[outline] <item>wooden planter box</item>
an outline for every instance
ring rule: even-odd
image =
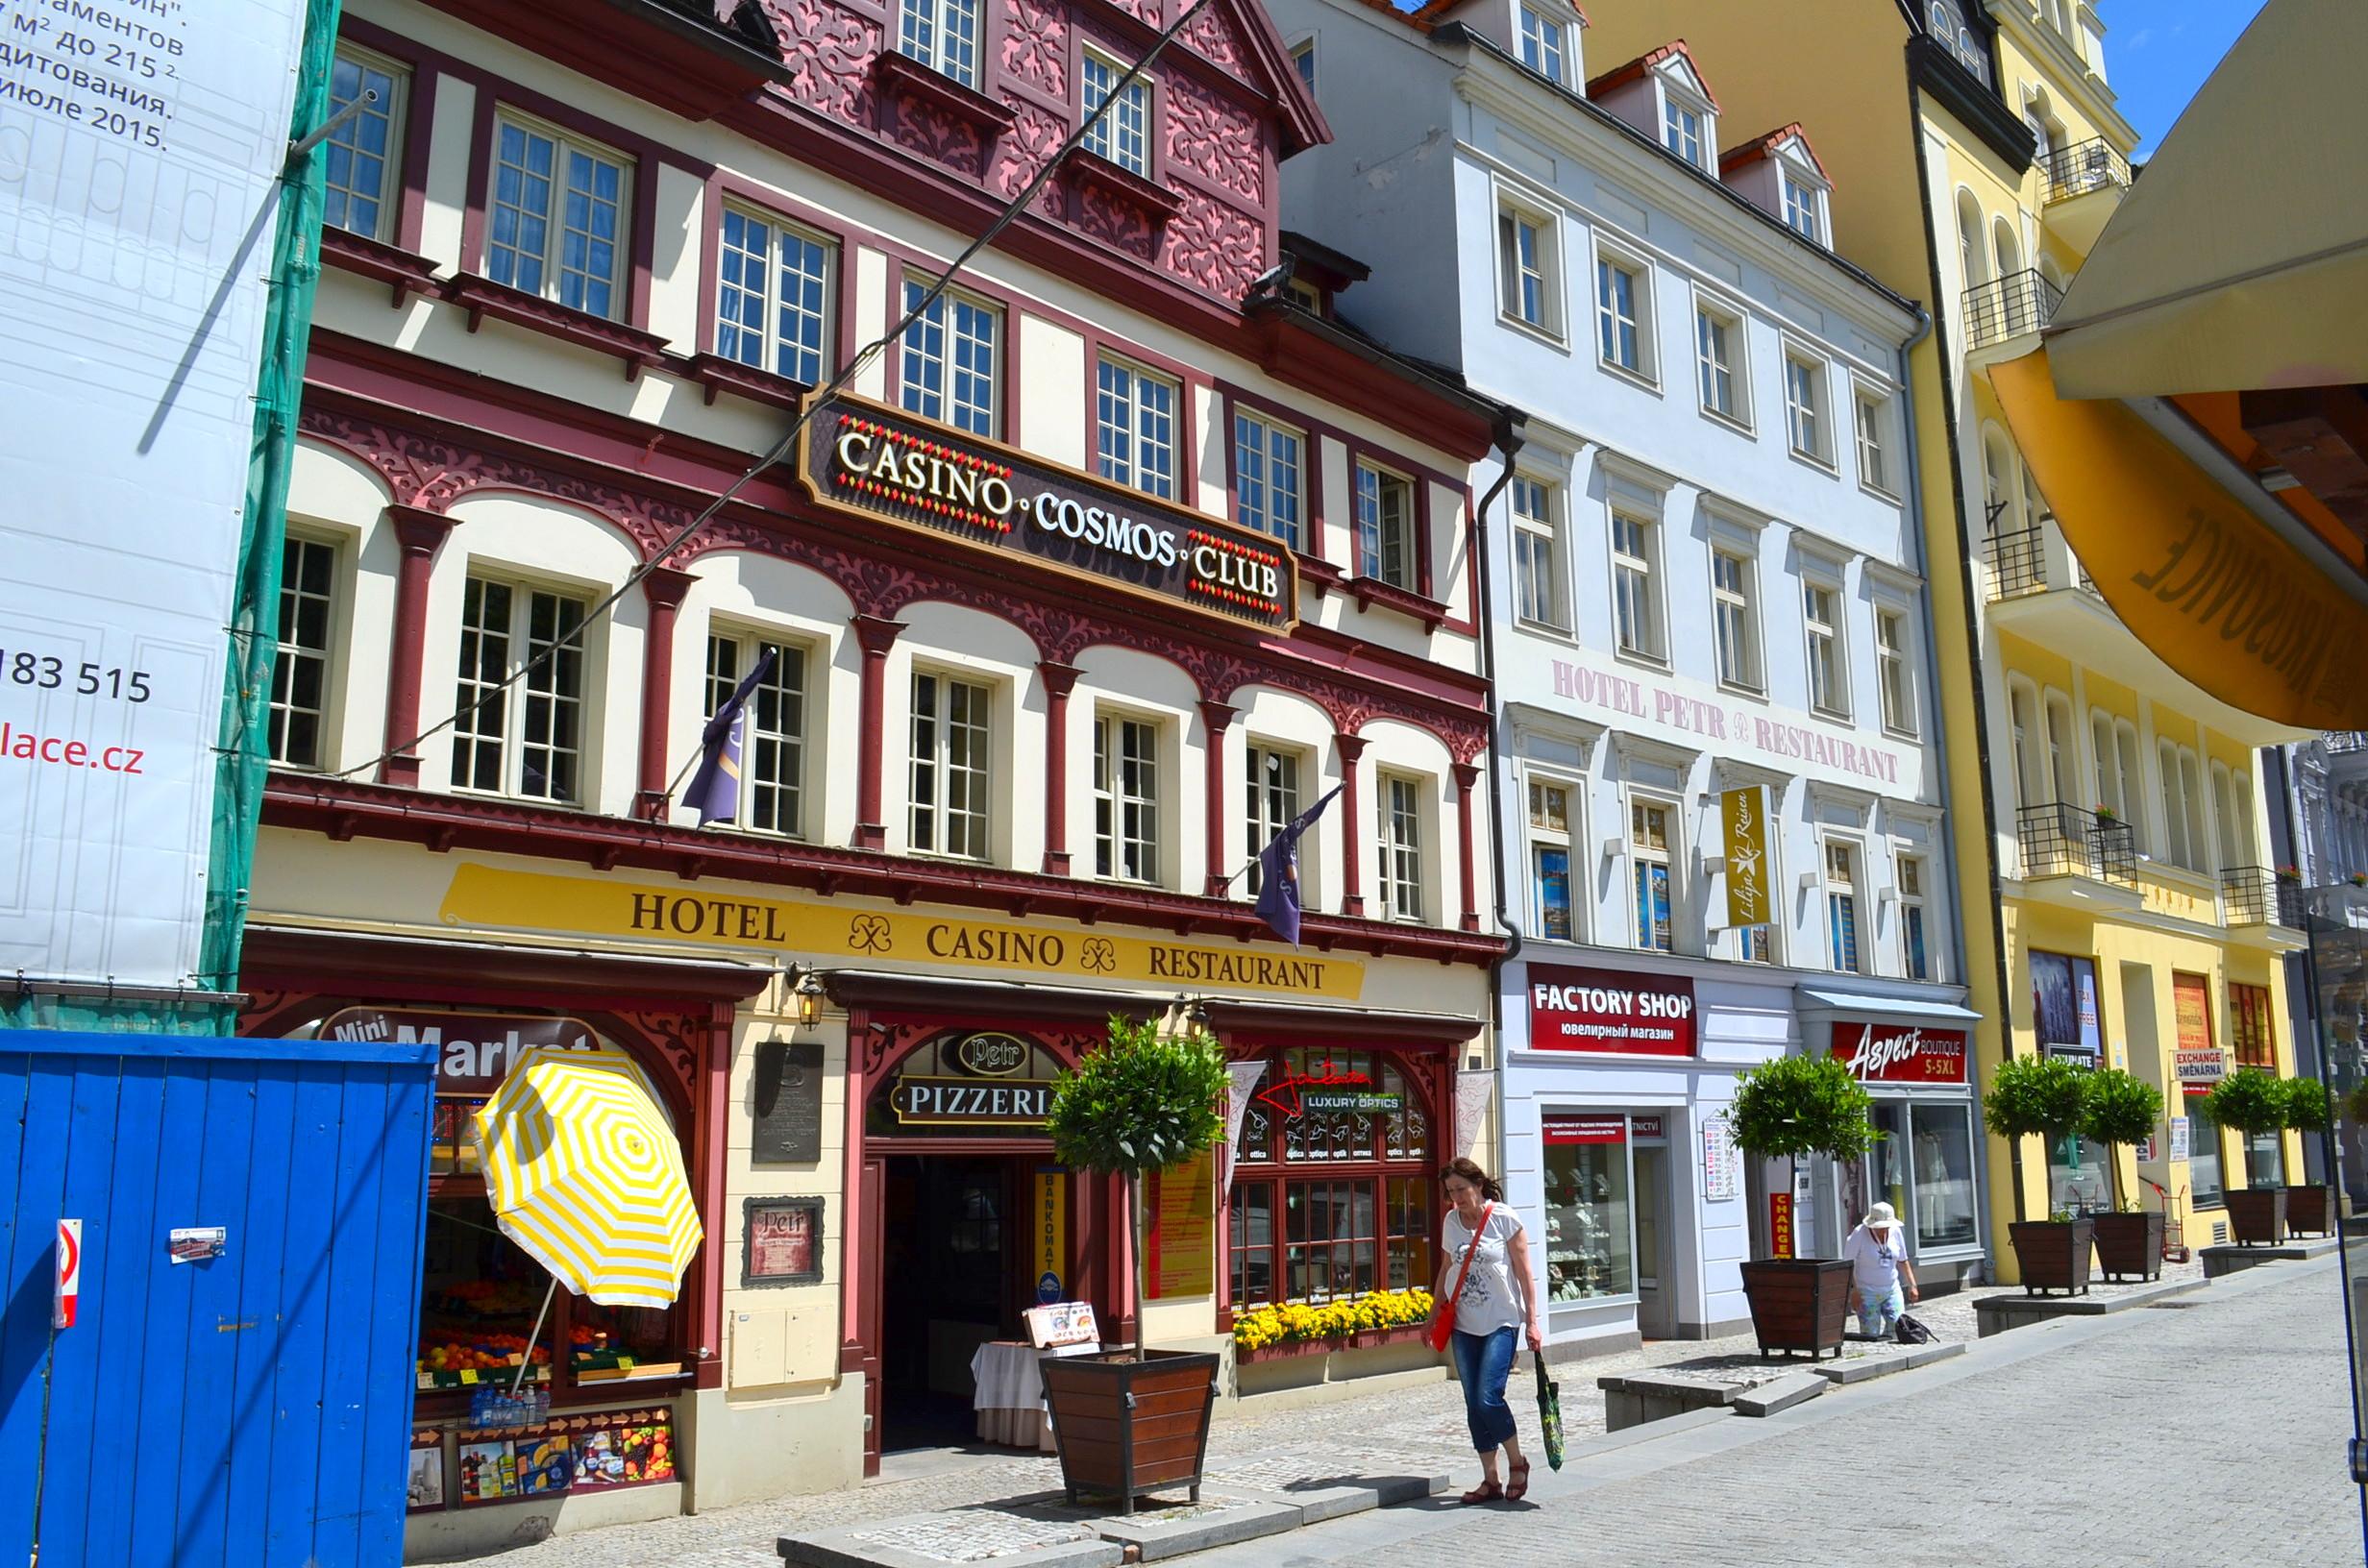
[[[2298,1236],[2306,1232],[2316,1236],[2331,1235],[2332,1225],[2330,1187],[2323,1185],[2290,1186],[2285,1188],[2285,1219],[2288,1232]]]
[[[1045,1360],[1040,1368],[1071,1506],[1085,1494],[1118,1499],[1122,1512],[1131,1514],[1140,1496],[1184,1487],[1196,1504],[1220,1363],[1217,1354],[1153,1351],[1139,1362],[1128,1353]]]
[[[1840,1261],[1763,1260],[1741,1264],[1742,1278],[1762,1356],[1806,1352],[1813,1359],[1828,1351],[1840,1356],[1850,1303],[1852,1265]]]
[[[2010,1226],[2010,1239],[2027,1294],[2086,1294],[2090,1288],[2091,1253],[2096,1237],[2096,1219],[2085,1218],[2069,1222],[2040,1221],[2014,1221]]]
[[[2226,1206],[2230,1218],[2232,1238],[2239,1245],[2275,1245],[2283,1239],[2286,1228],[2288,1189],[2283,1188],[2232,1189],[2226,1193]]]
[[[2160,1212],[2141,1213],[2107,1213],[2092,1217],[2098,1271],[2109,1280],[2129,1279],[2153,1280],[2159,1278],[2166,1218]]]

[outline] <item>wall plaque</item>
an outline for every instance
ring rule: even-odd
[[[752,1160],[758,1164],[812,1164],[820,1162],[825,1054],[820,1043],[796,1043],[776,1040],[757,1045],[751,1109],[752,1123]]]
[[[752,1197],[744,1200],[743,1287],[775,1286],[820,1283],[823,1277],[824,1197]]]

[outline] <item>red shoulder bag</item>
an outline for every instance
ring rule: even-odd
[[[1427,1335],[1430,1345],[1436,1351],[1443,1352],[1448,1348],[1454,1328],[1457,1308],[1478,1244],[1492,1214],[1493,1205],[1492,1201],[1484,1208],[1483,1216],[1468,1246],[1451,1293],[1445,1302],[1437,1308]]]

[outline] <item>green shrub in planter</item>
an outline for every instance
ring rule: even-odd
[[[1763,1159],[1788,1158],[1796,1178],[1801,1157],[1822,1153],[1839,1162],[1862,1158],[1878,1136],[1871,1126],[1872,1100],[1864,1088],[1843,1064],[1830,1057],[1789,1056],[1774,1060],[1742,1074],[1728,1114],[1736,1145],[1746,1154]]]
[[[1125,1177],[1128,1229],[1134,1240],[1138,1302],[1147,1299],[1140,1187],[1144,1172],[1165,1170],[1187,1161],[1222,1139],[1228,1077],[1221,1047],[1204,1032],[1163,1037],[1156,1022],[1111,1017],[1107,1040],[1053,1082],[1048,1126],[1057,1159],[1070,1166]],[[1144,1312],[1136,1311],[1135,1352],[1139,1360],[1145,1352]]]
[[[2283,1082],[2286,1098],[2285,1128],[2306,1134],[2325,1131],[2331,1123],[2330,1102],[2327,1088],[2317,1079],[2297,1078]]]
[[[2083,1125],[2090,1072],[2059,1056],[2010,1056],[1992,1074],[1991,1087],[1984,1098],[1985,1116],[1991,1131],[2010,1137],[2040,1134],[2051,1140],[2063,1137]]]
[[[2224,1078],[2203,1100],[2204,1111],[2213,1123],[2235,1131],[2248,1139],[2281,1133],[2285,1129],[2292,1097],[2283,1082],[2257,1068],[2245,1067]]]
[[[2078,1126],[2084,1136],[2106,1146],[2116,1209],[2121,1205],[2117,1152],[2120,1146],[2140,1144],[2153,1135],[2163,1114],[2163,1097],[2158,1089],[2121,1068],[2109,1068],[2086,1073],[2082,1095],[2082,1118]]]

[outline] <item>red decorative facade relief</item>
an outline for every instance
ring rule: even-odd
[[[892,140],[958,173],[982,179],[986,171],[986,146],[975,127],[909,93],[895,94],[888,132]]]
[[[1178,39],[1196,53],[1238,78],[1246,79],[1246,51],[1235,28],[1215,3],[1203,7],[1197,15],[1181,30]]]
[[[1138,205],[1119,196],[1100,184],[1079,184],[1072,195],[1078,226],[1088,236],[1148,261],[1156,256],[1157,239],[1148,218]]]
[[[1166,151],[1172,162],[1195,173],[1255,207],[1264,203],[1266,187],[1259,125],[1246,111],[1179,75],[1169,82]]]
[[[1003,34],[1000,57],[1004,70],[1017,81],[1034,86],[1055,100],[1066,100],[1068,91],[1069,27],[1065,9],[1029,0],[1004,0],[1002,11]]]
[[[1224,299],[1239,300],[1263,268],[1266,243],[1265,228],[1256,218],[1195,188],[1183,187],[1177,192],[1184,199],[1181,210],[1164,227],[1161,265],[1198,286]]]
[[[880,49],[879,26],[827,0],[768,0],[768,6],[782,42],[783,61],[790,72],[788,90],[796,100],[823,112],[868,128],[874,120],[871,62]]]
[[[1069,128],[1067,122],[1010,94],[1004,101],[1015,111],[1014,129],[999,139],[990,185],[998,195],[1008,199],[1025,186],[1065,140]],[[1061,207],[1057,184],[1048,184],[1037,202],[1038,209],[1057,218]]]

